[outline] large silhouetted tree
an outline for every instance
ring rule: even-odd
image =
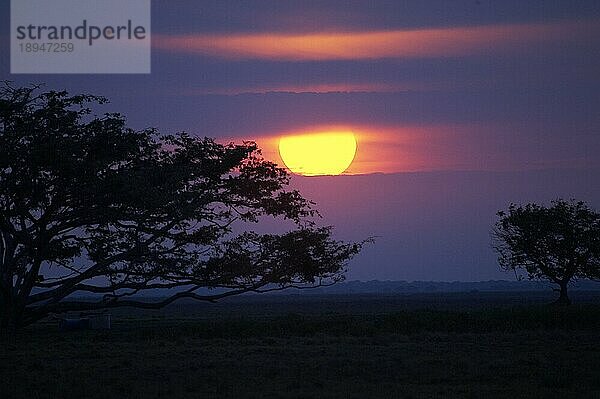
[[[567,291],[568,283],[574,279],[600,279],[600,215],[583,202],[556,200],[548,207],[532,203],[522,206],[511,204],[507,212],[498,212],[499,219],[493,229],[494,247],[498,254],[501,267],[506,270],[525,271],[530,279],[546,279],[558,285],[560,292],[557,304],[566,305],[571,303]]]
[[[128,128],[120,114],[94,115],[88,106],[106,101],[99,97],[52,91],[41,93],[37,87],[14,88],[7,83],[0,93],[0,324],[5,329],[27,325],[52,313],[123,306],[159,308],[179,298],[191,298],[211,301],[240,293],[328,284],[341,279],[348,260],[360,250],[362,243],[335,242],[328,227],[316,227],[312,221],[316,213],[309,202],[294,190],[286,190],[289,176],[285,170],[263,159],[254,143],[221,145],[208,138],[198,138],[185,134],[162,136],[152,129],[137,131]],[[243,227],[271,216],[292,220],[290,232],[278,235],[254,233]],[[177,292],[158,302],[146,302],[133,295],[145,289],[178,288]],[[73,293],[103,294],[100,300],[75,300]],[[200,288],[219,288],[207,293]]]

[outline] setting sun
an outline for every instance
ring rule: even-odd
[[[294,135],[281,137],[279,141],[279,153],[286,166],[294,173],[307,176],[324,175],[338,175],[342,173],[349,167],[353,160],[356,153],[357,145],[355,135],[351,132],[345,131],[343,132],[332,132],[314,133]]]

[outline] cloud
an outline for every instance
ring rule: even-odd
[[[233,60],[254,59],[296,61],[349,60],[364,59],[452,57],[480,53],[504,51],[513,49],[534,48],[541,43],[565,41],[586,37],[597,31],[598,25],[591,22],[558,22],[542,24],[517,24],[402,30],[308,33],[299,34],[285,33],[215,34],[153,35],[153,48],[170,52],[194,54]]]
[[[303,94],[330,93],[393,93],[411,91],[433,90],[442,87],[441,84],[435,85],[418,82],[394,83],[372,82],[359,83],[350,82],[346,83],[317,83],[295,84],[277,83],[238,87],[212,88],[186,89],[176,89],[169,92],[175,94],[188,96],[203,95],[233,95],[256,94],[283,93]]]

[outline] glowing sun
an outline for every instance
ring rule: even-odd
[[[316,133],[293,135],[281,137],[279,143],[279,153],[283,161],[289,170],[297,174],[308,176],[323,175],[338,175],[342,173],[349,167],[353,160],[356,153],[357,143],[355,136],[352,132],[324,132],[322,133]]]

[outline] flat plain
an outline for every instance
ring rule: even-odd
[[[529,292],[493,293],[471,292],[467,293],[392,295],[279,295],[237,297],[217,304],[181,302],[159,311],[120,310],[111,312],[114,320],[112,330],[60,332],[54,322],[48,321],[29,327],[13,339],[3,341],[0,351],[0,398],[429,398],[600,398],[600,292],[573,292],[575,305],[565,309],[545,305],[552,299],[551,293]]]

